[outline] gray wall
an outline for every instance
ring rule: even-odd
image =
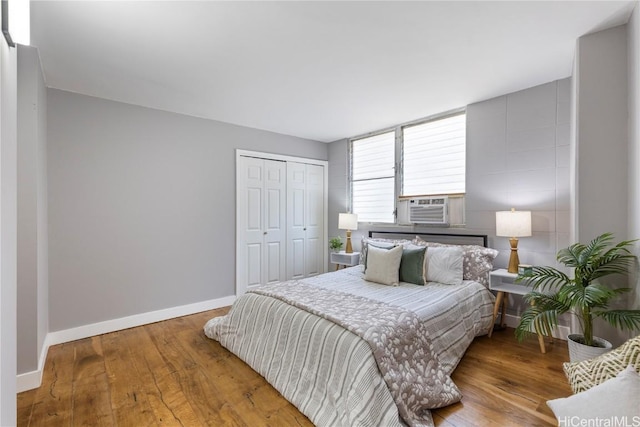
[[[1,185],[0,200],[0,426],[16,425],[16,309],[17,287],[16,283],[17,245],[17,118],[17,59],[16,50],[8,47],[4,39],[0,36],[0,181]]]
[[[576,106],[577,115],[576,132],[576,186],[575,190],[577,218],[575,236],[577,241],[585,242],[606,231],[612,232],[622,240],[627,234],[627,154],[628,150],[627,81],[627,66],[626,25],[582,37],[578,40],[577,61],[577,83]]]
[[[628,128],[629,145],[628,168],[628,189],[629,193],[628,202],[628,233],[630,238],[640,237],[640,180],[640,2],[637,3],[627,26],[628,78],[628,115],[629,119]],[[634,301],[631,306],[640,309],[640,275],[636,274],[630,286],[635,288],[634,297],[629,300]],[[636,243],[635,254],[640,256],[640,243]]]
[[[18,46],[18,111],[17,115],[18,125],[17,179],[18,245],[17,286],[17,325],[18,329],[17,344],[17,370],[19,374],[36,370],[44,341],[48,328],[48,271],[46,152],[46,89],[36,48],[25,46]]]
[[[348,148],[348,140],[341,140],[329,144],[328,151],[328,158],[329,162],[328,169],[328,185],[329,189],[328,200],[328,237],[342,237],[344,244],[345,230],[338,230],[338,215],[347,211],[349,193],[348,192],[348,156],[346,155]],[[355,237],[359,233],[353,232],[353,240],[354,250],[360,247],[360,237]],[[327,271],[332,271],[331,264]]]
[[[575,186],[573,194],[575,198],[574,228],[575,240],[586,243],[603,232],[614,232],[617,241],[628,239],[628,160],[629,148],[628,129],[627,26],[620,26],[615,28],[584,36],[578,40],[576,60],[575,133]],[[611,341],[617,346],[628,336],[600,321],[594,325],[594,333]],[[616,278],[611,278],[612,285],[627,285]],[[628,301],[620,301],[620,307],[629,306]]]
[[[559,247],[567,246],[569,236],[569,145],[570,79],[563,79],[468,106],[467,113],[467,177],[466,224],[468,229],[490,235],[490,246],[501,251],[494,264],[498,267],[507,267],[510,252],[508,238],[495,237],[495,212],[512,208],[532,211],[532,236],[519,239],[518,252],[521,263],[541,265],[556,265],[555,255]]]
[[[55,331],[136,314],[235,295],[235,148],[327,160],[327,144],[90,97],[52,89],[48,89],[48,141],[50,330]]]

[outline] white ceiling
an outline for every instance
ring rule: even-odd
[[[466,2],[329,2],[99,1],[31,1],[32,45],[39,48],[48,87],[327,142],[357,135],[453,109],[482,100],[570,76],[577,38],[587,33],[627,22],[634,1]]]

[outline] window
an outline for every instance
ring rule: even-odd
[[[402,128],[403,140],[403,153],[402,196],[432,195],[464,193],[465,189],[465,144],[466,140],[465,113],[454,116]]]
[[[395,130],[373,136],[351,141],[352,212],[357,213],[359,222],[394,222],[395,196]]]
[[[359,222],[395,223],[396,194],[404,197],[417,196],[461,194],[465,192],[466,120],[465,112],[418,123],[397,127],[393,130],[371,136],[351,140],[350,160],[351,164],[351,211],[358,214]],[[396,162],[396,152],[400,154]]]

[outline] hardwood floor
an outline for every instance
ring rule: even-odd
[[[225,314],[228,309],[219,309],[54,346],[49,349],[42,386],[37,389],[18,394],[18,426],[112,426],[175,426],[223,425],[244,426],[311,426],[310,421],[288,402],[259,375],[216,342],[205,337],[201,327],[212,317]],[[480,337],[474,341],[452,377],[464,395],[461,402],[432,412],[437,426],[522,426],[555,425],[555,419],[544,402],[549,399],[568,396],[571,392],[561,368],[562,361],[568,360],[566,344],[561,341],[548,345],[548,354],[540,354],[536,337],[518,345],[511,329],[495,332],[492,338]]]

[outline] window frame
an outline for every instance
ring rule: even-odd
[[[362,139],[394,131],[394,152],[395,156],[394,163],[395,172],[394,185],[394,199],[393,203],[394,209],[393,215],[394,219],[393,222],[376,222],[360,221],[372,224],[389,226],[398,225],[398,202],[402,200],[407,200],[412,198],[421,197],[456,196],[464,196],[466,192],[461,193],[431,194],[402,196],[402,188],[404,180],[404,152],[403,129],[408,127],[420,125],[428,122],[435,121],[463,114],[466,116],[466,107],[452,110],[424,118],[390,127],[349,138],[347,151],[348,159],[348,208],[351,213],[353,206],[353,142]],[[465,161],[465,181],[467,171]],[[465,151],[467,141],[465,135]]]
[[[372,224],[397,224],[397,202],[399,193],[398,180],[398,143],[398,126],[391,127],[361,135],[348,139],[348,197],[348,208],[349,212],[353,212],[353,142],[359,140],[384,134],[394,132],[394,200],[393,205],[394,209],[393,213],[394,221],[390,223],[382,222],[372,222]],[[357,222],[364,222],[371,223],[367,221],[359,221]]]
[[[404,143],[403,132],[405,128],[408,128],[421,125],[427,123],[446,119],[464,114],[466,116],[466,109],[452,111],[428,118],[417,121],[404,124],[398,127],[399,135],[397,132],[396,137],[399,141],[395,141],[401,145],[399,154],[400,158],[399,167],[400,173],[398,187],[398,191],[396,196],[397,200],[408,199],[419,197],[457,196],[464,196],[466,192],[433,193],[405,195],[403,194],[404,176]],[[466,155],[466,129],[465,131],[465,157]],[[466,179],[466,161],[465,163],[465,181]],[[466,117],[465,118],[465,127],[466,125]],[[397,152],[395,156],[399,156]]]

